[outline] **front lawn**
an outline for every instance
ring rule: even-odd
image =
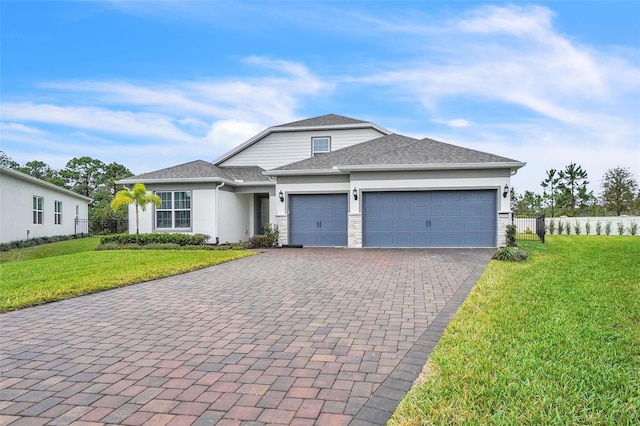
[[[80,295],[155,279],[186,272],[245,257],[257,253],[243,250],[133,250],[91,251],[100,242],[97,238],[73,240],[4,253],[1,267],[0,294],[0,312],[73,297]]]
[[[418,382],[401,403],[389,424],[394,425],[461,424],[593,424],[628,425],[640,423],[640,238],[615,236],[554,236],[547,236],[547,244],[521,244],[531,255],[527,262],[516,263],[492,261],[437,345]]]

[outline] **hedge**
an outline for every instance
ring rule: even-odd
[[[175,244],[180,246],[197,245],[205,245],[211,236],[203,234],[195,234],[195,235],[176,233],[155,233],[139,234],[137,239],[135,234],[121,233],[102,236],[100,242],[102,244],[138,244],[142,245],[159,244]]]

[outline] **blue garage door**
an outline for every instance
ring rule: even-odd
[[[461,190],[457,191],[376,192],[364,192],[363,197],[363,245],[367,247],[496,247],[497,228],[496,190]]]
[[[347,194],[315,194],[313,195],[289,195],[289,243],[294,245],[317,246],[347,246],[347,219],[348,201]]]

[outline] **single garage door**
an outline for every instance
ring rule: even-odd
[[[363,246],[368,247],[495,247],[497,229],[496,190],[461,190],[457,191],[372,192],[364,192],[363,197]]]
[[[347,222],[348,200],[347,194],[308,194],[303,195],[289,195],[289,243],[294,245],[317,246],[347,246]]]

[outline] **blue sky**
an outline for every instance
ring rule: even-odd
[[[588,171],[592,190],[598,195],[603,174],[615,166],[628,167],[640,179],[640,1],[584,1],[495,3],[456,1],[270,2],[158,1],[69,2],[1,1],[0,6],[1,28],[1,149],[20,164],[39,159],[60,170],[71,158],[83,156],[121,163],[137,174],[199,159],[212,160],[267,127],[299,119],[334,113],[371,121],[399,134],[440,140],[528,162],[511,181],[516,190],[541,192],[540,184],[549,168],[562,169],[573,161]]]

